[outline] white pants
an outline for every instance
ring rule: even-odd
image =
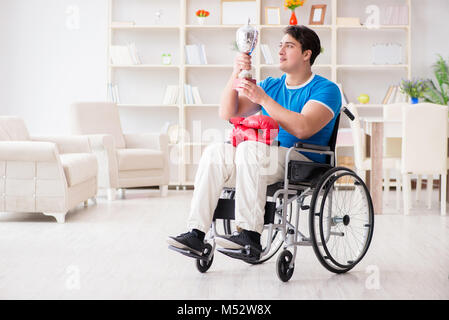
[[[254,141],[246,141],[241,143],[235,148],[232,144],[222,143],[212,144],[206,148],[202,155],[196,175],[194,185],[194,190],[188,223],[190,229],[197,229],[207,233],[210,228],[217,203],[224,187],[236,187],[235,202],[235,222],[238,227],[260,233],[263,231],[267,186],[276,182],[283,181],[285,169],[285,158],[288,148],[267,145],[263,143]],[[291,160],[312,161],[298,152],[291,152]]]

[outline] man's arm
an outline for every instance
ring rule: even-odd
[[[219,116],[225,120],[229,120],[230,118],[239,116],[244,117],[248,116],[255,113],[260,110],[260,105],[251,101],[251,100],[244,96],[238,94],[238,92],[232,88],[234,80],[238,78],[239,73],[242,69],[251,70],[251,57],[245,54],[238,54],[235,59],[233,72],[224,89],[221,97],[221,101],[219,111]]]
[[[268,97],[263,105],[268,114],[279,123],[280,126],[293,135],[302,140],[309,138],[318,132],[328,124],[333,119],[334,115],[327,107],[315,101],[308,101],[305,105],[300,113],[288,110],[269,97]]]
[[[273,119],[277,121],[282,128],[299,139],[307,139],[309,138],[319,131],[331,121],[334,116],[333,112],[323,104],[312,100],[307,102],[303,108],[301,114],[287,109],[282,106],[266,94],[262,88],[248,81],[244,81],[243,86],[243,92],[246,97],[255,103],[262,105],[267,112]]]

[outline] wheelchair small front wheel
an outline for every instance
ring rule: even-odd
[[[279,255],[277,259],[277,270],[276,268],[278,278],[282,281],[285,282],[289,281],[292,276],[294,271],[294,267],[290,267],[290,264],[293,258],[293,256],[291,252],[287,250],[283,250]]]
[[[348,271],[361,261],[368,249],[372,238],[374,225],[374,213],[372,201],[368,190],[362,179],[350,169],[339,167],[327,171],[317,184],[312,197],[309,216],[309,226],[313,249],[320,263],[328,270],[335,273],[343,273]]]
[[[204,273],[210,268],[213,262],[213,258],[214,258],[212,251],[212,247],[210,244],[206,244],[204,249],[203,252],[203,256],[206,257],[210,256],[210,258],[208,259],[197,259],[196,262],[196,266],[199,272]]]

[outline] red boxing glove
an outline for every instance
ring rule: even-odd
[[[233,146],[235,147],[240,143],[244,141],[252,140],[257,141],[258,137],[258,131],[252,128],[248,128],[242,125],[236,124],[231,134],[231,141]]]
[[[241,121],[241,124],[249,128],[253,128],[259,130],[260,130],[257,141],[258,141],[268,144],[266,145],[271,145],[273,141],[277,136],[279,132],[279,127],[276,121],[272,118],[268,116],[264,115],[253,115]]]
[[[229,120],[231,124],[232,123],[235,126],[239,125],[245,118],[243,117],[235,117],[233,118],[232,118]]]
[[[269,116],[261,115],[249,116],[251,117],[245,118],[239,117],[231,118],[230,121],[234,126],[234,128],[231,134],[231,140],[232,144],[236,147],[240,142],[247,141],[258,141],[266,144],[271,145],[273,141],[276,137],[279,131],[279,127],[276,121]]]

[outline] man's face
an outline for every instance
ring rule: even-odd
[[[280,69],[284,72],[289,72],[296,71],[303,68],[305,66],[310,63],[311,50],[307,50],[304,52],[302,52],[302,47],[300,43],[294,38],[288,34],[285,34],[282,39],[279,45],[279,49]]]

